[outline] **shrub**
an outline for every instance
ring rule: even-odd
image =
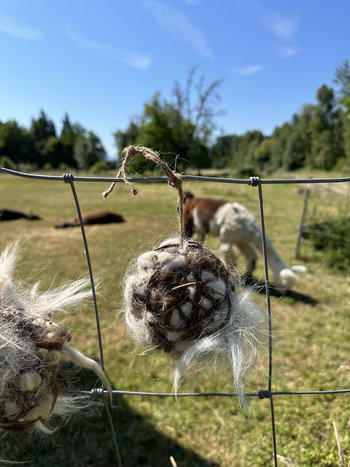
[[[313,247],[317,250],[323,250],[326,254],[328,266],[343,272],[350,271],[350,217],[339,217],[337,218],[331,218],[321,222],[314,222],[308,225],[308,238],[312,241]]]
[[[7,156],[5,155],[1,157],[0,158],[0,167],[7,168],[13,170],[17,169],[16,168],[16,164]]]
[[[110,170],[110,164],[108,161],[104,160],[101,160],[96,162],[91,166],[90,171],[91,173],[96,174],[102,173],[107,171]]]

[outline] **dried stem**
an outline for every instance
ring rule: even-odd
[[[333,426],[336,439],[337,443],[339,459],[339,466],[342,467],[346,467],[346,463],[345,460],[344,455],[341,444],[336,425],[336,424],[333,420]]]

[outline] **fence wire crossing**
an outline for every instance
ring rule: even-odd
[[[257,177],[252,177],[245,179],[182,175],[182,180],[201,182],[244,184],[258,189],[260,220],[262,235],[262,246],[265,282],[267,315],[268,315],[268,345],[269,353],[268,358],[269,364],[267,389],[251,393],[245,393],[245,397],[253,397],[270,400],[271,425],[274,466],[278,466],[278,462],[274,405],[274,396],[309,395],[341,394],[350,393],[350,389],[342,389],[311,391],[272,391],[273,372],[272,317],[270,298],[270,289],[268,267],[266,252],[266,241],[263,194],[262,186],[270,184],[310,184],[350,182],[350,177],[336,178],[265,179]],[[80,225],[89,274],[92,292],[95,315],[97,336],[99,349],[99,356],[102,368],[104,369],[103,344],[95,286],[94,278],[89,251],[79,200],[75,188],[75,182],[108,182],[125,183],[122,178],[117,179],[112,177],[80,177],[69,173],[59,176],[24,173],[0,167],[0,172],[18,177],[50,181],[61,181],[70,185]],[[237,397],[236,393],[211,392],[207,393],[198,392],[194,393],[171,393],[112,390],[113,395],[164,397]],[[116,432],[107,398],[108,394],[107,390],[102,387],[89,390],[79,390],[74,392],[89,396],[103,399],[109,422],[118,465],[123,466],[118,445]],[[155,183],[168,183],[168,177],[127,177],[130,182]],[[302,222],[305,218],[306,207],[309,196],[309,189],[306,194]],[[300,236],[299,234],[297,249],[298,255],[300,243]]]

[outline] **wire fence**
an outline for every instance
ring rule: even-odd
[[[278,463],[276,428],[274,406],[274,397],[281,396],[293,396],[337,394],[345,394],[350,393],[350,389],[340,389],[312,391],[273,391],[273,333],[268,264],[266,256],[266,242],[264,208],[263,191],[263,185],[290,184],[307,184],[308,188],[305,197],[305,202],[300,225],[304,224],[309,198],[311,184],[329,184],[350,182],[350,177],[334,178],[267,179],[262,179],[258,177],[251,177],[247,179],[240,179],[202,176],[182,175],[182,181],[189,181],[247,185],[257,189],[258,193],[260,220],[262,235],[262,244],[266,297],[266,306],[268,318],[268,347],[269,351],[268,358],[268,380],[266,389],[250,393],[245,393],[245,396],[261,399],[270,399],[271,430],[273,451],[273,462],[276,467]],[[100,362],[104,370],[104,363],[103,344],[95,286],[94,275],[92,269],[90,255],[79,201],[75,187],[75,182],[108,182],[125,183],[122,178],[118,179],[111,177],[87,177],[75,176],[69,173],[61,176],[24,173],[0,167],[0,172],[18,177],[50,181],[62,181],[70,186],[80,224],[81,232],[90,280],[94,306]],[[236,393],[209,392],[181,393],[132,391],[126,390],[112,390],[112,395],[162,397],[229,397],[233,398],[238,397]],[[115,428],[107,399],[108,392],[102,387],[89,390],[75,390],[74,392],[95,398],[101,398],[104,402],[108,418],[117,461],[119,466],[123,466],[119,450]],[[127,177],[130,182],[153,183],[168,183],[168,177]],[[301,237],[301,228],[300,228],[295,257],[299,256]],[[347,196],[349,199],[349,188]]]

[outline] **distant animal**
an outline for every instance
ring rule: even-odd
[[[119,214],[111,211],[102,210],[91,213],[86,214],[82,216],[83,224],[86,225],[101,224],[116,223],[120,223],[124,221],[123,217]],[[56,225],[55,224],[55,228],[62,228],[75,227],[80,225],[79,218],[73,218]]]
[[[207,234],[218,236],[220,240],[220,249],[226,262],[235,265],[236,259],[232,248],[234,244],[245,257],[247,262],[245,275],[251,277],[256,265],[258,251],[262,254],[262,231],[254,216],[240,203],[210,198],[197,198],[190,192],[184,192],[184,222],[186,235],[200,242],[204,241]],[[274,281],[284,288],[291,289],[297,278],[296,272],[304,272],[308,269],[303,266],[297,266],[287,267],[274,248],[268,237],[266,235],[266,244],[267,260],[274,274]]]
[[[18,219],[23,218],[29,220],[41,220],[41,218],[40,217],[36,215],[31,213],[29,214],[24,213],[20,211],[6,208],[0,208],[0,222],[3,221],[9,221]]]

